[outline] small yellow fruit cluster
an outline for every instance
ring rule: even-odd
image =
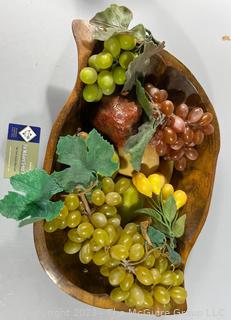
[[[163,174],[158,173],[150,174],[147,178],[142,172],[138,172],[133,174],[132,179],[133,184],[140,193],[145,195],[151,198],[153,194],[157,195],[158,196],[162,191],[162,196],[164,201],[165,200],[172,194],[176,202],[177,209],[178,209],[185,205],[185,204],[187,200],[187,196],[185,192],[181,190],[178,190],[174,191],[174,187],[170,184],[166,183],[166,179]]]
[[[187,194],[182,190],[178,190],[174,191],[174,188],[171,184],[167,183],[163,185],[162,192],[162,196],[163,200],[165,200],[172,194],[175,200],[176,204],[177,210],[184,206],[186,204],[187,200]]]
[[[152,197],[152,193],[159,195],[162,188],[166,181],[164,176],[163,175],[158,173],[152,174],[147,177],[142,173],[140,172],[138,172],[132,175],[132,181],[137,190],[141,193],[149,197]]]

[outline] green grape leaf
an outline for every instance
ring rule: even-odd
[[[126,81],[123,88],[122,92],[130,91],[132,91],[131,90],[135,84],[137,79],[141,77],[143,77],[143,78],[147,75],[152,73],[153,71],[153,67],[160,61],[155,59],[156,55],[160,53],[163,49],[165,45],[164,42],[161,43],[157,45],[152,41],[145,41],[144,44],[144,49],[142,53],[130,63],[126,72]]]
[[[88,153],[87,156],[87,166],[93,170],[98,174],[102,176],[112,176],[119,168],[118,162],[113,160],[113,156],[115,153],[114,146],[105,140],[103,138],[97,131],[98,130],[93,129],[90,133],[87,142]]]
[[[27,205],[25,211],[27,214],[28,219],[24,219],[19,223],[19,227],[20,227],[42,220],[50,221],[52,220],[59,214],[63,207],[63,201],[59,201],[53,202],[48,200],[38,203],[31,203]]]
[[[148,233],[147,231],[150,241],[151,239],[152,244],[154,247],[158,247],[162,246],[165,242],[166,241],[166,237],[165,234],[151,226],[148,227]]]
[[[126,32],[131,21],[133,17],[132,12],[127,8],[123,6],[119,6],[115,4],[112,4],[112,5],[103,11],[99,12],[90,20],[90,24],[91,24],[95,27],[93,37],[94,39],[104,41],[106,40],[114,34],[117,33]]]
[[[167,226],[165,224],[158,222],[160,221],[154,220],[152,222],[152,226],[154,227],[163,233],[167,236],[170,237],[171,235],[171,233]]]
[[[136,96],[138,101],[140,105],[143,109],[149,119],[151,120],[153,116],[153,112],[151,104],[147,97],[145,93],[145,89],[144,88],[141,84],[141,83],[137,78],[136,83]]]
[[[58,161],[63,164],[72,165],[76,158],[82,162],[83,163],[85,163],[87,154],[86,149],[86,143],[84,139],[80,136],[76,136],[66,135],[68,136],[60,137],[57,146],[56,154],[58,155]]]
[[[169,259],[171,263],[177,266],[181,264],[182,260],[182,259],[179,253],[177,252],[167,244],[168,256]]]
[[[186,214],[183,215],[179,218],[177,219],[173,225],[172,230],[176,238],[180,238],[184,233],[185,227],[186,218]]]
[[[77,159],[70,164],[70,167],[65,169],[61,171],[56,171],[52,173],[52,175],[59,185],[67,192],[71,192],[79,185],[86,187],[88,187],[91,183],[92,182],[96,180],[96,176],[94,175],[93,171],[86,167],[86,163],[81,162],[81,160]]]
[[[57,216],[63,207],[63,201],[53,202],[49,200],[53,195],[62,191],[62,188],[55,182],[54,178],[46,173],[46,171],[40,169],[36,169],[26,173],[13,176],[10,181],[15,190],[19,192],[9,192],[0,202],[0,212],[3,216],[17,220],[21,220],[20,225],[23,225],[45,219],[49,221]]]
[[[52,173],[52,175],[58,184],[67,192],[72,192],[76,186],[80,185],[87,187],[93,182],[97,180],[97,174],[104,176],[111,176],[119,169],[119,162],[112,159],[115,153],[114,147],[108,142],[94,129],[89,133],[88,137],[85,141],[82,137],[76,136],[67,136],[60,138],[57,147],[58,161],[69,166],[69,167],[61,171]]]
[[[40,169],[36,169],[23,174],[18,174],[11,177],[10,182],[13,187],[16,191],[23,192],[28,200],[32,201],[36,201],[44,199],[50,199],[53,195],[58,193],[62,191],[62,188],[57,184],[52,176],[48,175],[46,171]]]
[[[146,147],[150,141],[154,134],[159,123],[157,120],[153,119],[153,120],[146,122],[139,127],[138,132],[138,133],[129,137],[124,147],[125,152],[129,153],[131,158],[131,162],[134,169],[134,170],[138,171],[140,170],[142,158]]]
[[[175,218],[177,213],[177,209],[175,200],[172,194],[166,199],[165,203],[164,201],[161,201],[163,214],[166,218],[168,221],[170,225],[172,225],[171,224]]]
[[[42,220],[41,217],[35,217],[31,218],[28,218],[20,221],[19,225],[17,226],[21,227],[31,224],[35,223]]]
[[[0,212],[3,216],[7,218],[11,218],[17,220],[23,219],[25,216],[25,211],[27,203],[27,201],[26,197],[22,195],[15,192],[8,192],[8,193],[4,198],[0,200]]]

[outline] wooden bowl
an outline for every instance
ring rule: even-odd
[[[178,247],[182,256],[184,269],[189,254],[203,226],[207,216],[213,187],[217,157],[219,152],[220,140],[218,122],[212,105],[203,89],[191,72],[179,61],[167,51],[163,51],[152,77],[156,84],[169,91],[171,99],[177,103],[185,101],[190,105],[201,105],[204,110],[211,112],[214,116],[213,124],[215,128],[214,134],[208,137],[199,149],[200,156],[197,161],[192,161],[184,173],[174,172],[173,181],[175,188],[184,189],[189,196],[188,202],[183,210],[187,215],[185,234],[180,240]],[[52,234],[45,233],[43,229],[43,222],[36,222],[34,226],[34,241],[40,263],[49,276],[57,286],[78,300],[97,307],[128,311],[130,309],[123,303],[113,303],[108,296],[110,289],[107,279],[100,275],[97,267],[90,265],[83,266],[75,255],[66,255],[63,251],[63,245],[67,237],[65,230],[59,230]],[[86,113],[87,108],[82,98],[82,85],[78,76],[76,84],[67,101],[57,118],[52,128],[44,162],[44,168],[49,174],[60,166],[56,161],[55,151],[59,136],[69,134],[75,134],[78,127],[85,129],[89,125],[82,121],[83,114]],[[91,26],[86,22],[79,20],[74,20],[72,27],[78,50],[78,69],[80,70],[87,65],[88,58],[94,50],[96,44],[92,39]],[[173,306],[169,313],[174,313],[175,307],[183,313],[187,308],[186,303],[179,306]],[[150,312],[154,313],[163,312],[163,307],[156,304]]]

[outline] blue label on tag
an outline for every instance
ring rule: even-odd
[[[26,142],[37,143],[37,145],[40,141],[40,136],[41,128],[38,127],[25,125],[17,124],[10,123],[8,129],[8,140],[21,141]]]

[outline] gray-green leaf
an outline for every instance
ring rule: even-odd
[[[175,217],[177,212],[176,203],[174,198],[173,195],[170,195],[166,200],[164,203],[162,200],[162,207],[164,216],[165,216],[171,226],[171,224]]]
[[[153,209],[149,208],[141,208],[143,209],[139,209],[134,212],[137,214],[147,215],[155,219],[161,223],[162,225],[163,223],[162,219],[159,213]]]
[[[153,73],[153,67],[160,61],[155,59],[155,57],[158,53],[162,51],[165,45],[164,42],[163,42],[158,45],[154,44],[153,41],[149,41],[144,43],[144,51],[136,58],[129,64],[126,74],[126,81],[125,83],[122,91],[127,92],[125,91],[130,91],[133,87],[136,81],[139,77],[144,77],[149,74]]]
[[[185,228],[186,214],[182,215],[180,218],[179,217],[173,225],[172,230],[176,238],[180,238],[184,233]]]
[[[143,24],[139,24],[137,25],[130,30],[129,32],[132,32],[136,39],[140,42],[144,41],[146,37],[146,32],[145,28]]]
[[[169,256],[168,256],[170,261],[175,265],[180,265],[182,261],[182,259],[179,253],[178,253],[172,248],[168,245],[167,246],[168,252]]]
[[[157,229],[162,232],[167,236],[170,237],[170,232],[168,228],[163,224],[156,220],[153,220],[152,223],[153,226]]]
[[[165,234],[163,233],[151,226],[148,227],[148,233],[147,231],[150,240],[151,240],[152,243],[154,247],[159,247],[163,245],[166,239]]]
[[[140,170],[142,158],[146,147],[150,141],[154,134],[159,123],[154,118],[152,121],[146,122],[139,127],[138,132],[138,133],[132,136],[130,136],[126,143],[124,148],[126,152],[130,154],[131,158],[131,162],[134,169],[134,170],[138,171]]]
[[[119,6],[115,4],[112,4],[112,5],[103,11],[97,13],[90,21],[90,22],[95,28],[94,33],[93,35],[94,39],[104,41],[108,39],[110,37],[115,33],[126,32],[131,21],[133,17],[132,12],[127,8],[123,6]]]
[[[152,219],[152,225],[157,229],[167,235],[170,236],[170,232],[163,221],[162,220],[161,215],[156,210],[149,208],[143,208],[135,211],[135,214],[147,215],[151,217]]]
[[[152,117],[153,110],[152,109],[151,104],[149,100],[146,95],[144,87],[142,86],[140,81],[137,78],[136,83],[136,96],[138,101],[140,105],[143,109],[149,119],[153,118]]]

